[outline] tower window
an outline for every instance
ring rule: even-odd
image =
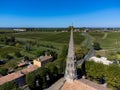
[[[68,75],[69,74],[69,70],[67,70]]]
[[[70,64],[68,62],[68,68]]]

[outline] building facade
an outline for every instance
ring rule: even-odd
[[[53,57],[51,56],[46,56],[48,55],[44,56],[41,56],[38,58],[34,60],[33,61],[33,65],[35,65],[39,67],[45,66],[45,65],[53,60]]]

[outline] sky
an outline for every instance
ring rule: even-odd
[[[73,24],[76,27],[120,27],[120,0],[0,0],[0,27],[67,27]]]

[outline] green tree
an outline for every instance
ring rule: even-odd
[[[14,53],[17,58],[18,56],[18,58],[22,56],[20,52],[19,53],[18,51]]]
[[[1,55],[1,57],[9,60],[13,58],[12,56],[5,52],[4,51]]]
[[[19,90],[18,87],[18,85],[16,81],[10,81],[12,82],[8,82],[0,86],[0,90]]]
[[[27,42],[25,45],[25,49],[26,51],[30,51],[31,50],[31,46],[32,46],[30,42]]]
[[[53,60],[57,59],[58,54],[55,52],[57,51],[49,50],[48,49],[49,55],[53,56]]]
[[[105,65],[104,65],[101,63],[96,63],[93,61],[86,61],[85,64],[85,70],[86,72],[85,73],[87,77],[88,78],[92,80],[95,80],[101,83],[102,83],[103,78],[104,80],[106,68]]]
[[[8,69],[6,68],[0,68],[0,74],[4,75],[2,76],[7,75],[8,71]]]
[[[57,76],[58,72],[58,70],[54,63],[53,62],[49,62],[51,63],[46,64],[46,68],[48,68],[50,72],[53,77],[53,78]]]
[[[54,61],[54,63],[58,69],[58,74],[62,74],[60,75],[64,74],[66,65],[66,59],[64,58],[65,59],[61,58],[59,59]]]
[[[10,37],[10,42],[14,42],[13,43],[15,42],[15,37],[13,36]]]
[[[79,49],[76,49],[75,53],[77,61],[78,60],[79,60],[84,57],[84,53],[82,49],[80,47]]]
[[[75,27],[72,26],[70,26],[66,29],[69,31]]]
[[[97,42],[95,42],[94,41],[93,46],[95,50],[100,50],[101,48],[99,43]]]
[[[30,89],[34,89],[36,86],[36,76],[34,72],[30,72],[32,73],[28,73],[26,76],[26,82]]]
[[[66,58],[68,51],[68,46],[66,45],[64,45],[61,52],[60,58]]]
[[[39,75],[41,80],[42,80],[43,83],[42,83],[42,88],[44,89],[45,88],[48,87],[49,83],[48,82],[50,81],[51,77],[50,77],[50,73],[49,70],[46,68],[45,67],[42,67],[37,70],[39,76]],[[39,81],[41,81],[39,80]],[[39,83],[40,83],[40,82]]]
[[[9,39],[6,37],[4,37],[4,41],[5,45],[8,45],[9,43]]]
[[[113,65],[109,65],[107,68],[106,73],[106,80],[109,86],[111,86],[118,90],[119,90],[120,89],[120,67],[118,65],[114,64],[111,64]],[[118,89],[118,88],[119,88],[119,89]]]
[[[24,56],[24,59],[28,61],[29,60],[30,60],[28,56]]]
[[[45,55],[45,50],[40,50],[36,52],[36,56],[38,57],[44,55]]]

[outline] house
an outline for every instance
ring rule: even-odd
[[[25,85],[26,83],[25,78],[26,74],[27,74],[38,69],[39,67],[34,65],[30,65],[32,66],[29,66],[26,68],[22,70],[9,74],[0,78],[0,85],[1,85],[8,82],[15,80],[17,83],[19,87],[21,87]]]
[[[34,60],[33,61],[33,65],[35,65],[39,67],[45,66],[46,63],[47,65],[47,63],[52,61],[54,59],[52,58],[54,57],[50,56],[44,55],[46,56],[41,56]]]
[[[27,68],[14,72],[9,74],[5,76],[0,77],[0,85],[1,85],[8,82],[15,80],[17,83],[19,87],[24,87],[22,86],[26,85],[26,79],[25,81],[26,75],[27,74],[38,69],[38,68],[43,66],[49,62],[51,62],[53,59],[53,57],[51,56],[44,55],[46,56],[41,56],[35,60],[33,60],[33,65],[31,65],[27,66]],[[23,63],[18,66],[22,66],[25,64]]]
[[[12,29],[15,31],[21,32],[25,32],[27,30],[25,29]]]

